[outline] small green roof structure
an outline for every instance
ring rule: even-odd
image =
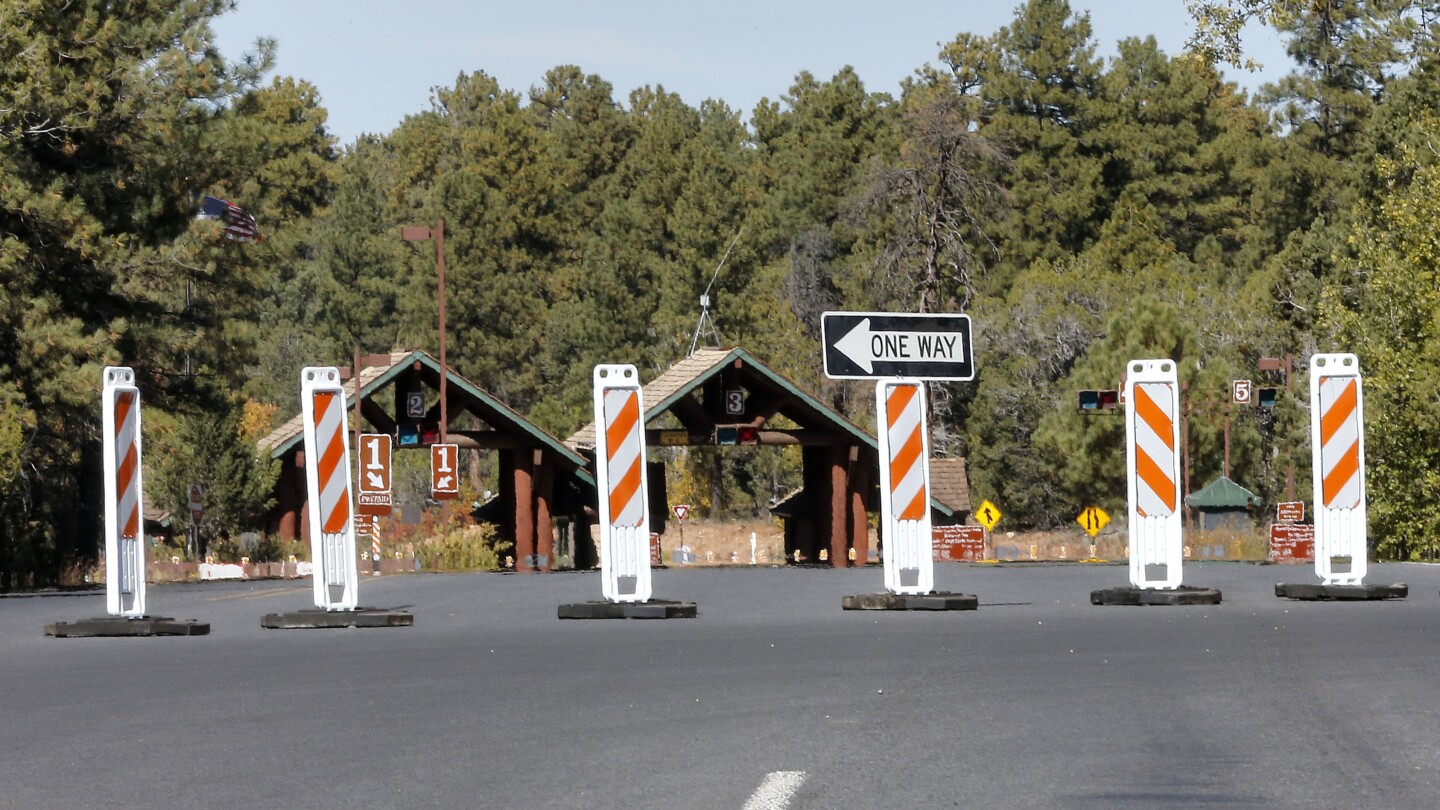
[[[1260,497],[1227,477],[1220,476],[1199,490],[1185,497],[1185,504],[1193,509],[1207,510],[1248,509],[1260,505],[1261,501]]]
[[[1198,511],[1198,530],[1203,532],[1224,528],[1243,530],[1254,526],[1251,510],[1261,504],[1261,498],[1227,477],[1221,476],[1185,498],[1185,505]]]

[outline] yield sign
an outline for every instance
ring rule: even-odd
[[[1089,506],[1077,517],[1076,521],[1091,537],[1095,537],[1108,523],[1110,519],[1107,513],[1097,506]]]
[[[832,379],[869,379],[903,376],[927,380],[974,380],[975,368],[971,346],[971,324],[969,316],[961,314],[919,314],[829,312],[822,314],[822,338],[825,374]]]
[[[458,474],[458,444],[436,444],[431,446],[431,471],[432,497],[438,500],[456,499],[459,493]]]
[[[687,519],[691,506],[688,504],[675,504],[672,508],[674,514],[678,522],[682,522]]]
[[[987,531],[992,531],[1004,514],[992,503],[986,499],[975,512],[977,518]]]

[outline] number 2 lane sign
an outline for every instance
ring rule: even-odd
[[[975,368],[971,345],[971,323],[968,315],[956,314],[926,314],[827,312],[822,315],[822,337],[825,374],[832,379],[870,379],[903,376],[926,380],[974,380]]]

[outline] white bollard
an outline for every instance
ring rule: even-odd
[[[1129,511],[1129,566],[1131,583],[1134,587],[1170,590],[1178,588],[1182,580],[1182,515],[1180,510],[1179,415],[1179,387],[1175,363],[1169,359],[1133,360],[1127,364],[1126,390],[1127,479]]]

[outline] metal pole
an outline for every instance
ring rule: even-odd
[[[1290,455],[1287,466],[1286,489],[1286,500],[1292,503],[1295,499],[1295,471],[1293,455]],[[1286,401],[1291,401],[1291,377],[1293,369],[1294,353],[1287,353],[1283,371],[1285,379]]]
[[[354,410],[353,443],[355,459],[354,479],[357,483],[355,496],[358,503],[358,483],[361,479],[361,449],[359,443],[361,427],[361,399],[360,395],[361,385],[361,360],[360,349],[357,343],[354,349],[352,376],[354,384]]]
[[[440,439],[442,444],[447,441],[448,423],[447,388],[448,369],[446,350],[446,308],[445,285],[444,221],[441,217],[437,222],[435,237],[437,248],[439,340],[440,381],[439,386],[440,408]]]
[[[1231,402],[1227,400],[1225,404],[1224,443],[1224,476],[1229,479],[1231,466],[1230,458],[1231,440]]]

